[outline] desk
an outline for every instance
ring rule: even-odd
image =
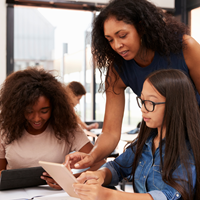
[[[42,186],[19,189],[15,189],[11,190],[0,191],[0,199],[3,200],[27,200],[37,196],[42,196],[58,194],[68,194],[63,191],[65,190],[56,190],[52,188],[47,185],[40,185]],[[74,198],[71,198],[72,199],[76,199]],[[69,200],[70,198],[69,196]],[[77,199],[78,200],[78,198],[76,198]]]

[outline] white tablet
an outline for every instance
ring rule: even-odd
[[[73,187],[72,186],[73,183],[77,182],[76,178],[73,175],[63,164],[54,163],[50,162],[39,161],[39,163],[52,178],[62,187],[64,191],[68,193],[68,195],[74,197],[78,197],[78,196],[74,191]]]

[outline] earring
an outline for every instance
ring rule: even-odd
[[[141,39],[141,46],[142,44],[142,37]]]

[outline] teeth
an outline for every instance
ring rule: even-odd
[[[124,54],[128,51],[125,51],[120,54]]]

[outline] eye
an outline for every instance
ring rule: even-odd
[[[128,35],[127,34],[123,34],[125,35],[120,36],[120,38],[124,38]]]
[[[49,112],[49,110],[45,110],[40,112],[43,114],[45,114]]]

